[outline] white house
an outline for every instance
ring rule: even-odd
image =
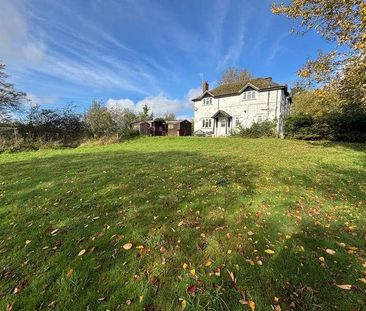
[[[255,122],[259,122],[267,120],[273,120],[276,124],[276,130],[279,137],[283,137],[283,132],[284,118],[287,112],[291,100],[287,89],[287,85],[282,85],[272,81],[272,78],[258,78],[245,82],[239,82],[224,84],[210,90],[207,81],[203,82],[202,91],[202,95],[194,99],[194,131],[196,134],[201,133],[214,136],[227,136],[240,125],[244,127],[249,127]]]

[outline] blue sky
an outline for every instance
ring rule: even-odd
[[[290,84],[297,80],[296,72],[307,59],[315,56],[318,49],[326,50],[328,46],[316,34],[310,33],[304,36],[290,34],[292,22],[281,16],[271,14],[271,1],[239,0],[164,0],[64,0],[60,1],[42,0],[0,0],[0,60],[7,65],[7,71],[20,90],[26,91],[33,102],[48,107],[61,107],[71,102],[81,112],[95,99],[100,99],[110,106],[125,107],[138,109],[147,102],[156,115],[171,112],[183,117],[193,115],[193,110],[189,100],[200,92],[201,73],[213,88],[224,69],[231,66],[246,68],[256,76],[271,76],[277,82]]]

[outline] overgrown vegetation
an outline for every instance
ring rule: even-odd
[[[273,9],[274,14],[281,14],[293,19],[298,32],[304,34],[310,30],[316,30],[325,40],[335,42],[339,47],[326,54],[320,52],[317,59],[309,60],[299,72],[303,86],[293,88],[293,105],[291,115],[287,121],[287,136],[308,139],[330,139],[352,141],[365,141],[366,133],[365,120],[366,110],[366,3],[361,0],[348,0],[344,1],[332,0],[299,0],[289,2],[285,4],[274,4]]]
[[[235,137],[237,136],[251,138],[271,137],[275,137],[276,136],[275,127],[275,122],[266,120],[266,121],[259,122],[255,122],[248,128],[244,127],[240,125],[232,131],[231,135]]]
[[[365,305],[365,208],[365,145],[303,142],[272,139],[223,139],[151,137],[114,145],[0,155],[0,310],[36,310],[40,309],[77,310],[250,310],[250,305],[257,310],[363,310]]]

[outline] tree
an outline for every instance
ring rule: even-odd
[[[88,110],[85,115],[85,121],[87,126],[91,132],[95,137],[100,137],[109,135],[115,131],[115,124],[112,118],[112,115],[108,109],[99,101],[93,101],[91,106]]]
[[[323,89],[318,89],[316,90],[304,90],[297,92],[293,95],[293,102],[291,106],[291,113],[293,114],[308,115],[316,118],[325,117],[329,116],[332,113],[340,111],[342,105],[342,101],[337,92],[333,90]]]
[[[176,117],[174,113],[166,113],[164,116],[164,120],[167,121],[172,121],[176,120]]]
[[[22,92],[16,90],[13,84],[5,81],[9,77],[5,72],[5,65],[0,63],[0,120],[8,118],[10,112],[15,111],[19,109],[26,99],[26,93]]]
[[[236,67],[232,67],[227,69],[222,73],[219,83],[219,85],[237,82],[244,82],[248,81],[253,78],[252,74],[249,71],[245,69],[240,70]]]
[[[125,108],[122,109],[110,108],[111,115],[114,122],[118,131],[121,132],[125,130],[126,129],[130,128],[131,124],[139,119],[138,115],[132,110]]]
[[[297,23],[296,30],[298,34],[304,34],[310,30],[314,30],[328,41],[335,42],[341,49],[331,51],[326,54],[320,52],[317,59],[309,60],[299,72],[300,77],[306,79],[309,84],[321,84],[325,85],[342,78],[344,67],[359,67],[365,64],[366,40],[366,3],[362,0],[294,0],[286,4],[273,4],[272,11],[275,14],[280,14],[293,19]],[[348,87],[353,88],[353,84]]]
[[[150,108],[147,104],[143,104],[145,105],[142,108],[142,112],[140,112],[139,117],[140,117],[140,121],[145,121],[153,119],[154,117],[152,112],[150,113],[149,114]]]

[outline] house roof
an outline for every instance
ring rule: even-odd
[[[247,81],[223,84],[201,95],[192,101],[200,100],[208,93],[212,94],[214,98],[215,97],[240,94],[242,92],[249,86],[250,86],[259,91],[264,90],[275,88],[285,88],[285,92],[287,92],[287,86],[275,82],[270,78],[258,78]]]

